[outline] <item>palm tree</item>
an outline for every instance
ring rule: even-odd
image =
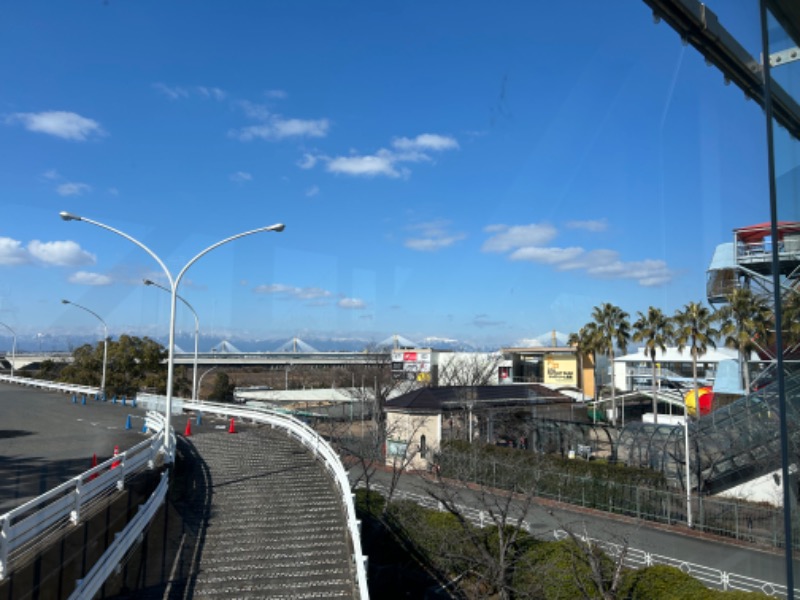
[[[580,381],[583,385],[583,359],[585,355],[590,355],[594,358],[595,351],[594,334],[593,324],[591,323],[580,328],[579,332],[569,334],[567,341],[568,344],[575,347],[579,362],[579,372],[581,376]],[[596,360],[593,360],[593,365],[596,365]],[[582,386],[585,391],[585,385]]]
[[[612,384],[611,386],[613,422],[616,426],[616,406],[614,356],[615,347],[624,353],[627,348],[627,344],[630,339],[630,332],[629,315],[620,308],[610,303],[604,303],[593,309],[592,316],[595,348],[597,352],[605,353],[610,360]]]
[[[654,419],[654,423],[658,423],[658,403],[656,379],[656,358],[657,350],[666,351],[666,347],[672,337],[672,325],[669,319],[660,309],[650,306],[646,314],[638,312],[639,317],[633,325],[634,332],[632,337],[636,341],[643,341],[645,354],[650,358],[652,371],[652,404]]]
[[[783,299],[782,304],[782,324],[784,355],[791,355],[795,353],[800,343],[800,291],[796,290],[792,290],[790,294]]]
[[[709,347],[716,348],[715,338],[720,334],[713,326],[714,318],[709,309],[697,302],[688,302],[682,310],[676,311],[673,320],[675,326],[674,339],[679,351],[683,351],[688,346],[692,359],[692,369],[693,385],[695,402],[698,402],[698,387],[697,362],[698,356],[705,354]]]
[[[760,346],[754,341],[757,339],[766,340],[770,323],[772,319],[772,310],[766,299],[754,293],[748,288],[736,288],[726,296],[727,304],[716,313],[716,320],[720,322],[719,334],[724,338],[725,345],[738,351],[743,386],[746,394],[750,392],[750,380],[748,358],[751,352]]]
[[[715,338],[720,334],[712,325],[714,321],[714,317],[706,307],[697,302],[689,302],[683,309],[676,311],[673,320],[675,325],[674,338],[680,352],[688,345],[692,359],[692,366],[694,397],[697,414],[699,414],[699,401],[697,367],[697,360],[699,355],[705,354],[709,346],[716,348]],[[689,430],[689,417],[688,410],[684,401],[684,439],[685,481],[687,512],[687,526],[692,527],[691,484]]]

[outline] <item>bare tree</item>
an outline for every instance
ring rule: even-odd
[[[415,465],[419,465],[419,459],[426,459],[425,453],[431,452],[421,440],[420,432],[425,428],[426,420],[424,416],[403,415],[405,419],[388,419],[381,423],[367,421],[361,426],[360,434],[340,439],[338,443],[342,452],[346,454],[350,463],[356,466],[354,480],[350,483],[355,488],[362,484],[368,492],[372,489],[377,470],[388,472],[389,476],[386,494],[387,503],[391,500],[399,484],[401,476]]]
[[[613,600],[617,598],[623,581],[624,573],[624,564],[629,548],[627,539],[622,539],[620,543],[603,542],[590,538],[584,525],[583,535],[579,535],[569,528],[563,529],[572,543],[567,545],[572,561],[574,583],[586,600],[593,600],[599,597],[605,600]],[[588,579],[584,574],[588,574]]]
[[[461,455],[458,466],[448,469],[447,477],[437,477],[426,486],[426,492],[438,502],[440,506],[454,517],[459,526],[462,536],[458,561],[466,565],[473,589],[470,595],[474,597],[485,597],[489,596],[505,599],[515,597],[514,576],[529,541],[527,519],[532,509],[536,490],[536,477],[507,481],[514,492],[504,491],[476,482],[475,466],[480,460],[480,451],[475,447],[471,447],[468,456]],[[512,479],[519,470],[514,465],[509,465],[499,477]]]
[[[502,354],[498,352],[488,353],[478,353],[474,352],[466,353],[442,353],[439,358],[437,385],[446,386],[475,386],[492,385],[498,383],[498,368],[503,359]]]

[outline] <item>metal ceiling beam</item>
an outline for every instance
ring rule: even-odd
[[[746,95],[764,108],[764,88],[762,67],[720,23],[716,15],[706,6],[696,0],[643,0],[652,10],[656,21],[663,20],[678,33],[684,43],[689,43],[705,57],[706,61],[720,69],[726,82],[732,82],[742,89]],[[777,122],[788,130],[792,136],[800,141],[800,106],[774,79],[771,83],[773,113]],[[773,0],[772,4],[782,7],[784,3]]]

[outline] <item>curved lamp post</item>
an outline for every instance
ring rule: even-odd
[[[11,372],[11,377],[15,376],[14,375],[15,363],[16,339],[16,334],[14,330],[5,323],[0,322],[0,326],[2,326],[9,330],[12,334],[13,338],[12,343],[12,351]]]
[[[199,395],[202,384],[202,382],[206,375],[218,368],[218,366],[212,366],[203,373],[200,377],[198,385],[198,395]]]
[[[204,255],[222,245],[232,241],[252,234],[269,231],[281,232],[285,229],[285,225],[280,223],[240,233],[222,240],[206,248],[195,256],[179,271],[175,278],[160,258],[150,249],[141,242],[129,235],[117,229],[97,221],[63,211],[59,213],[61,218],[66,221],[82,221],[112,232],[128,240],[138,246],[146,252],[157,262],[164,272],[170,284],[171,301],[169,335],[168,358],[167,389],[165,405],[165,417],[169,423],[171,419],[173,383],[174,359],[175,318],[177,299],[177,290],[181,280],[189,267]],[[173,450],[169,434],[165,435],[164,443],[167,460],[171,462],[173,458]]]
[[[177,299],[181,300],[186,307],[192,312],[195,320],[195,338],[194,349],[193,372],[193,378],[192,399],[195,403],[197,401],[198,383],[198,357],[199,335],[199,319],[197,313],[189,303],[181,296],[176,294]],[[144,279],[143,281],[144,285],[156,287],[163,290],[168,293],[171,293],[169,289],[149,279]]]
[[[96,313],[86,307],[66,299],[62,299],[62,304],[66,304],[74,306],[88,312],[99,320],[103,326],[104,330],[104,337],[103,341],[104,345],[101,386],[101,394],[104,399],[105,397],[106,377],[107,363],[108,335],[108,328],[104,320]]]

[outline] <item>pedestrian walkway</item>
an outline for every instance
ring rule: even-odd
[[[200,482],[191,507],[194,513],[184,515],[185,522],[197,532],[194,565],[187,590],[193,598],[356,598],[356,582],[341,501],[322,465],[301,445],[279,431],[264,427],[233,434],[222,431],[196,434],[186,439],[200,460],[191,461],[196,474],[192,479]]]

